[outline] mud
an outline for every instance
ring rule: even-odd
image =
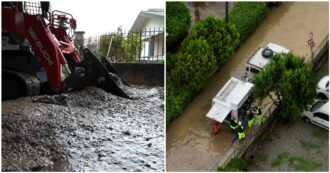
[[[187,8],[189,9],[191,16],[191,22],[192,26],[196,24],[196,22],[205,18],[210,15],[215,16],[221,18],[225,18],[225,2],[187,2]]]
[[[231,141],[234,135],[226,124],[222,124],[219,135],[212,135],[211,120],[205,116],[210,109],[212,99],[223,86],[231,76],[239,78],[243,75],[247,60],[257,47],[265,46],[268,42],[276,43],[288,48],[296,54],[303,56],[310,56],[310,50],[307,44],[309,37],[309,33],[313,30],[316,47],[328,33],[328,24],[329,20],[328,11],[328,3],[324,2],[291,2],[284,3],[270,12],[261,24],[251,36],[241,46],[234,56],[230,58],[217,74],[211,77],[202,93],[194,98],[177,119],[173,121],[167,131],[166,140],[166,165],[167,171],[207,171],[212,169],[215,163],[217,158],[222,156],[231,146]]]
[[[131,100],[121,98],[94,87],[87,87],[81,91],[72,93],[48,96],[38,96],[22,98],[17,100],[2,102],[2,171],[164,171],[164,166],[164,89],[160,87],[148,88],[126,87],[125,91],[129,93],[132,98]]]

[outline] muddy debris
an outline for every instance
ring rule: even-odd
[[[122,98],[95,87],[88,87],[80,91],[65,94],[28,97],[2,102],[2,171],[164,171],[164,118],[163,114],[164,104],[164,87],[149,88],[125,87],[125,92],[129,93],[131,99]]]

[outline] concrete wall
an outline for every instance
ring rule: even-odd
[[[112,63],[122,78],[130,84],[136,85],[157,86],[164,86],[164,64],[141,63]]]

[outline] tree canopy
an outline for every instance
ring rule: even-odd
[[[262,99],[268,96],[272,99],[274,104],[278,106],[280,115],[291,122],[299,118],[303,111],[312,101],[315,97],[315,87],[313,81],[312,70],[310,65],[304,63],[303,58],[296,56],[291,53],[284,55],[276,54],[273,60],[266,66],[264,70],[255,75],[253,79],[255,86],[254,94],[256,98]]]
[[[112,61],[119,62],[127,62],[134,61],[134,59],[138,58],[141,52],[141,41],[138,34],[134,33],[129,33],[126,37],[123,32],[121,27],[118,27],[116,32],[112,32],[112,33],[106,35],[102,35],[99,42],[98,49],[100,56],[104,56],[108,58]],[[107,57],[107,55],[111,38],[112,38],[111,49],[110,47],[109,57]]]

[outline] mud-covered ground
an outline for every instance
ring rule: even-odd
[[[87,87],[81,91],[64,94],[48,96],[38,96],[22,98],[17,100],[2,102],[2,171],[164,171],[164,88],[139,88],[129,87],[125,89],[132,98],[131,100],[122,98],[95,87]]]

